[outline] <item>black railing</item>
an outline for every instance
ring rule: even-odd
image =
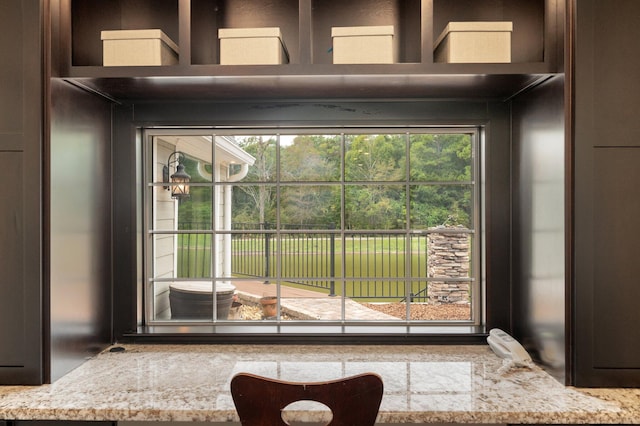
[[[233,231],[243,230],[248,232],[232,234],[232,273],[239,275],[263,278],[267,282],[278,273],[282,278],[295,284],[326,290],[329,295],[336,295],[335,282],[335,233],[317,233],[312,231],[334,229],[334,225],[301,225],[289,224],[281,225],[280,237],[279,241],[275,241],[273,230],[275,224],[265,223],[256,224],[246,223],[233,223]],[[303,229],[310,232],[293,232],[289,233],[286,231],[298,231]],[[278,258],[282,261],[277,263]]]
[[[208,233],[182,233],[177,235],[177,261],[178,277],[185,278],[193,278],[210,277],[212,268],[211,261],[212,239],[212,235]],[[210,223],[200,222],[179,222],[178,230],[185,231],[204,231],[212,229]]]
[[[412,235],[408,242],[405,234],[360,234],[350,233],[343,236],[332,231],[333,225],[280,225],[279,240],[275,238],[274,223],[234,223],[232,227],[231,244],[231,271],[233,275],[258,278],[267,282],[276,276],[292,284],[323,291],[330,295],[343,294],[356,299],[427,301],[426,235],[422,234]],[[188,277],[210,276],[211,264],[211,234],[193,234],[179,235],[179,276]],[[207,225],[192,223],[182,223],[180,229],[206,229]],[[407,270],[412,278],[407,287]],[[413,244],[410,251],[406,249],[406,244]],[[407,259],[407,252],[411,252],[411,259]]]

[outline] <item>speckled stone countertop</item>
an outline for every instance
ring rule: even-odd
[[[579,389],[563,386],[538,367],[514,369],[499,373],[502,362],[487,346],[333,346],[124,345],[125,351],[101,353],[53,384],[35,387],[21,386],[0,386],[0,419],[78,420],[183,421],[223,422],[238,421],[229,390],[230,380],[235,373],[248,372],[291,381],[322,381],[370,371],[381,374],[385,389],[378,419],[381,423],[630,423],[640,424],[640,389]],[[320,408],[306,408],[295,411],[294,419],[302,421],[318,421],[326,415]]]

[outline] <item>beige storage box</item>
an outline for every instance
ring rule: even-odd
[[[101,38],[103,42],[103,66],[147,66],[174,65],[178,63],[178,47],[165,33],[158,29],[146,29],[144,30],[123,30],[101,31]]]
[[[394,49],[394,26],[361,26],[357,27],[332,27],[333,51],[333,64],[387,64],[395,62]]]
[[[219,29],[218,34],[220,42],[220,65],[269,65],[284,64],[289,62],[289,56],[279,27],[266,27],[264,28],[233,28]]]
[[[435,62],[456,63],[511,63],[511,34],[513,30],[513,22],[450,22],[434,43],[435,56]]]

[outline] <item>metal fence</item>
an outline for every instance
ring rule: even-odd
[[[336,234],[329,232],[312,232],[321,230],[328,231],[334,229],[334,225],[299,225],[289,224],[281,225],[278,240],[273,232],[274,224],[266,223],[255,224],[243,223],[234,223],[232,229],[248,231],[258,229],[265,232],[249,232],[232,235],[232,270],[233,274],[262,278],[266,281],[275,276],[279,276],[293,283],[326,290],[330,296],[336,294],[335,280],[336,274]],[[302,228],[306,232],[299,232]]]
[[[177,235],[177,276],[181,278],[197,278],[210,277],[212,268],[211,260],[212,246],[212,234],[208,233],[181,233]],[[183,231],[206,231],[211,229],[210,223],[206,222],[179,222],[178,226],[178,230]]]
[[[231,274],[269,281],[275,277],[292,284],[323,291],[330,295],[343,294],[356,299],[379,300],[401,300],[426,301],[427,277],[427,257],[426,234],[412,235],[409,242],[405,234],[355,233],[342,234],[333,231],[333,225],[281,225],[277,234],[274,229],[274,224],[266,223],[255,224],[245,223],[234,223],[232,227],[231,246]],[[180,277],[205,277],[211,266],[211,235],[195,234],[180,234],[178,261]],[[201,225],[183,223],[181,229],[198,229]],[[411,250],[407,250],[407,244],[411,244]]]

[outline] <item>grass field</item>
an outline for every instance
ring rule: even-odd
[[[408,294],[420,295],[420,300],[426,297],[427,256],[426,251],[426,237],[422,234],[411,239],[411,258],[407,263],[406,240],[403,235],[359,236],[343,240],[325,235],[299,236],[295,238],[282,238],[279,243],[271,236],[269,243],[269,274],[265,270],[266,260],[264,235],[259,238],[234,238],[232,244],[232,275],[268,278],[281,277],[283,284],[308,289],[312,286],[328,294],[332,281],[335,294],[358,298],[363,301],[400,300]],[[178,253],[179,277],[211,277],[211,236],[199,234],[181,234],[178,243]],[[412,277],[410,284],[406,284],[406,276]]]

